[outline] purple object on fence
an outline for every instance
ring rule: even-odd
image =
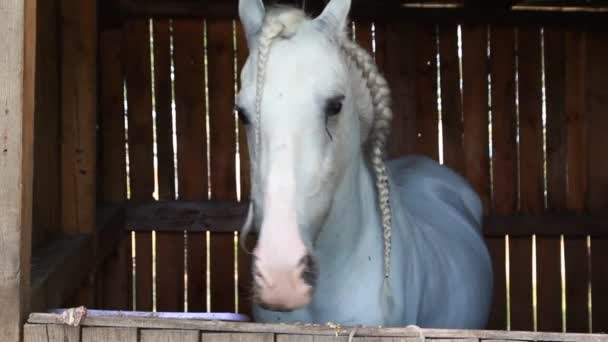
[[[173,319],[196,320],[221,321],[244,322],[250,322],[250,318],[246,315],[234,313],[217,313],[213,312],[209,313],[162,312],[121,311],[96,310],[87,310],[87,317],[118,317],[141,318],[160,318]],[[58,314],[63,314],[67,309],[54,309],[49,311],[49,313]]]

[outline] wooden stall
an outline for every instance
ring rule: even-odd
[[[0,305],[11,309],[0,311],[0,341],[14,342],[25,333],[26,341],[124,340],[133,341],[224,339],[246,341],[348,339],[350,328],[270,326],[247,323],[212,323],[198,320],[92,315],[78,327],[66,327],[60,315],[47,313],[51,309],[85,306],[90,309],[148,312],[250,312],[250,257],[238,244],[249,191],[248,155],[243,130],[234,112],[234,97],[239,84],[239,73],[248,53],[237,14],[237,0],[25,0],[7,0],[0,10],[0,48],[11,53],[0,64]],[[487,331],[459,331],[362,329],[354,340],[431,339],[553,341],[605,340],[608,327],[608,168],[605,149],[608,143],[608,6],[602,1],[477,1],[354,0],[351,32],[355,40],[371,52],[391,86],[395,116],[389,146],[389,158],[418,152],[432,157],[468,178],[484,203],[484,234],[494,262],[495,295]],[[317,14],[325,2],[308,0],[293,2]]]

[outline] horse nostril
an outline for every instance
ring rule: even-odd
[[[312,287],[315,287],[316,282],[318,275],[318,271],[316,263],[310,254],[308,254],[302,258],[299,263],[303,270],[301,276],[305,283]]]

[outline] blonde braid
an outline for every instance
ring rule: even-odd
[[[347,57],[351,60],[360,71],[367,84],[371,96],[374,113],[373,125],[371,135],[371,154],[370,158],[373,170],[375,175],[378,194],[380,211],[382,216],[382,220],[384,243],[384,274],[387,279],[390,273],[390,267],[392,215],[390,201],[390,188],[387,170],[384,160],[387,141],[390,134],[390,129],[393,116],[391,105],[390,89],[386,80],[381,74],[377,68],[372,57],[368,52],[346,37],[341,37],[340,44]]]

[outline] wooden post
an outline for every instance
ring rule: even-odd
[[[96,122],[97,100],[97,35],[96,0],[61,0],[61,9],[62,69],[61,73],[62,95],[61,99],[62,117],[61,131],[62,155],[61,169],[62,177],[62,229],[68,233],[92,233],[95,223],[96,175]]]
[[[31,221],[33,170],[33,137],[34,81],[36,0],[5,0],[0,8],[0,48],[3,52],[3,56],[0,60],[0,156],[0,222],[0,341],[13,342],[20,341],[22,330],[22,322],[28,312],[29,300],[31,244]]]

